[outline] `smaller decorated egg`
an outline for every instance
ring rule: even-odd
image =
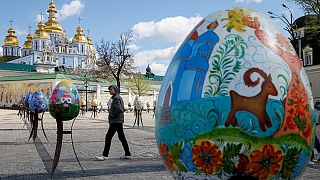
[[[80,106],[85,106],[86,105],[86,101],[84,99],[80,99]]]
[[[32,93],[30,93],[26,94],[23,98],[23,106],[25,109],[29,108],[29,98],[31,97]]]
[[[31,111],[35,113],[37,111],[39,113],[41,113],[46,111],[48,107],[48,101],[46,97],[43,93],[42,91],[36,91],[30,96],[28,100],[29,108]]]
[[[97,106],[98,104],[97,99],[92,99],[91,103],[93,107],[94,106]]]
[[[61,119],[64,121],[70,120],[74,118],[78,115],[80,107],[79,102],[79,95],[75,85],[69,81],[68,80],[64,80],[57,84],[54,89],[50,97],[49,102],[49,111],[51,115],[53,118],[57,118],[57,113],[61,112]]]

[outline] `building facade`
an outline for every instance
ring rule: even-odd
[[[7,59],[9,63],[16,63],[40,66],[48,68],[51,68],[59,66],[63,66],[67,68],[85,68],[95,66],[96,56],[95,49],[91,37],[83,35],[83,30],[79,23],[74,36],[72,40],[68,40],[64,31],[60,23],[56,19],[56,14],[57,12],[55,4],[51,2],[48,8],[48,18],[47,22],[43,23],[42,20],[38,23],[38,29],[32,34],[28,34],[24,43],[20,48],[18,40],[15,35],[15,31],[11,26],[8,30],[8,34],[5,39],[2,47],[3,49],[3,56]]]
[[[320,27],[319,23],[315,23],[316,15],[306,15],[297,19],[294,23],[296,26],[297,40],[292,43],[294,46],[297,53],[301,59],[303,65],[308,77],[312,91],[315,106],[320,110],[320,85],[319,81],[320,77],[320,56],[319,52],[320,48]],[[312,21],[313,19],[313,23],[311,23]]]

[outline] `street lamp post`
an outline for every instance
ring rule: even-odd
[[[87,90],[88,84],[89,84],[87,80],[84,82],[85,89],[86,99],[86,113],[87,111],[87,103],[88,105],[87,100]]]

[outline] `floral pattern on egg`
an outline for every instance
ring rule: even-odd
[[[308,163],[313,147],[315,124],[315,116],[312,96],[309,84],[300,60],[290,43],[267,16],[253,10],[240,8],[235,8],[211,14],[203,19],[191,32],[186,38],[177,51],[170,64],[163,80],[157,104],[156,121],[156,138],[160,154],[167,169],[177,178],[216,179],[227,179],[234,176],[253,176],[259,179],[290,179],[298,177]]]

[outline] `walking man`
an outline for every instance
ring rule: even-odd
[[[102,156],[96,156],[96,159],[102,161],[108,159],[109,152],[112,138],[116,132],[118,133],[118,137],[122,144],[125,154],[125,155],[119,158],[124,159],[131,159],[131,155],[125,135],[123,130],[124,116],[124,105],[123,100],[120,95],[119,88],[119,87],[115,85],[111,85],[108,87],[110,94],[111,95],[112,95],[111,99],[112,101],[110,106],[108,119],[109,121],[109,128],[107,133],[105,137],[105,145],[104,150]]]

